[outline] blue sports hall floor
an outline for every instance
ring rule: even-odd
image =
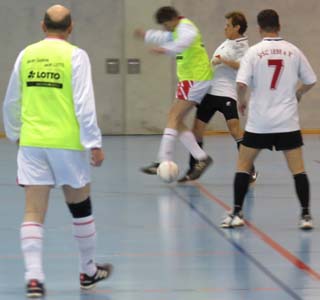
[[[248,193],[244,211],[247,226],[237,229],[221,229],[219,225],[224,214],[232,205],[233,192],[232,185],[237,153],[234,141],[229,135],[205,137],[205,148],[214,160],[214,165],[197,181],[186,184],[165,184],[156,176],[142,174],[138,168],[155,159],[161,136],[104,136],[106,160],[102,167],[93,170],[92,199],[98,234],[97,262],[111,262],[114,266],[113,277],[101,283],[94,290],[84,293],[79,290],[77,249],[71,233],[71,220],[60,190],[56,189],[52,191],[49,209],[45,226],[44,262],[48,300],[263,300],[267,299],[286,300],[293,299],[320,300],[320,141],[318,135],[305,135],[304,158],[311,185],[311,200],[315,229],[306,233],[297,228],[300,211],[294,188],[293,181],[281,152],[262,151],[256,163],[259,174],[258,180]],[[0,222],[0,300],[24,300],[24,271],[19,239],[19,229],[23,214],[24,204],[23,189],[16,186],[16,146],[1,138],[0,175],[1,203]],[[178,142],[176,149],[176,160],[182,174],[187,166],[187,152]]]

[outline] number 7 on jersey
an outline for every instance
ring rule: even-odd
[[[284,67],[283,60],[281,59],[269,59],[268,62],[268,66],[274,68],[274,72],[272,77],[271,86],[270,84],[270,89],[276,89],[277,87],[278,82],[282,73],[283,67]]]

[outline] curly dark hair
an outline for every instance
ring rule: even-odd
[[[232,11],[234,12],[227,13],[225,16],[226,19],[231,19],[232,24],[233,26],[240,25],[239,34],[244,34],[247,29],[247,21],[245,16],[242,12],[236,11]]]

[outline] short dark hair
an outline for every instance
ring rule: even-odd
[[[155,18],[157,23],[159,24],[163,24],[165,22],[170,21],[174,19],[179,17],[179,13],[178,12],[174,7],[169,6],[165,6],[160,8],[159,8],[155,14]]]
[[[233,11],[226,14],[225,17],[227,19],[231,19],[232,25],[234,26],[238,25],[240,26],[239,33],[240,34],[242,35],[246,31],[248,26],[247,25],[247,21],[245,15],[241,12],[237,11]]]
[[[258,14],[257,19],[258,24],[263,31],[270,32],[278,32],[280,29],[279,15],[278,14],[275,10],[271,9],[266,9],[264,10],[263,10]]]
[[[43,20],[45,25],[48,30],[57,31],[66,31],[70,26],[72,22],[71,15],[69,14],[66,15],[62,20],[58,21],[53,21],[48,13],[46,12]]]

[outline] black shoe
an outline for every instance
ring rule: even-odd
[[[90,289],[94,287],[95,287],[96,283],[103,280],[107,279],[111,274],[113,269],[113,266],[110,264],[106,264],[102,265],[97,265],[97,272],[92,276],[88,276],[87,274],[83,273],[80,274],[80,287],[83,289]]]
[[[189,176],[189,180],[195,180],[199,178],[204,172],[213,162],[212,158],[210,156],[206,156],[208,157],[202,160],[197,160],[197,161],[194,166],[194,167],[191,172],[188,176]]]
[[[45,295],[45,291],[44,284],[35,279],[32,279],[28,281],[26,288],[26,296],[29,298],[40,298],[44,296]]]
[[[145,167],[143,167],[140,169],[143,173],[151,175],[156,175],[157,173],[157,168],[159,167],[160,163],[156,162],[154,162],[149,165]]]
[[[176,182],[180,183],[182,183],[192,180],[190,179],[190,175],[193,171],[193,168],[190,168],[186,173],[184,176],[177,180],[179,181]]]

